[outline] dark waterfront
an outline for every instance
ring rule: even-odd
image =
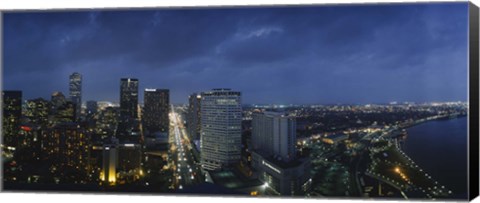
[[[405,143],[404,148],[405,152],[420,166],[432,176],[435,180],[444,185],[453,192],[452,198],[467,198],[467,116],[455,119],[430,121],[407,129],[408,137]]]

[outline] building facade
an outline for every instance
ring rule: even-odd
[[[95,130],[96,134],[100,136],[100,140],[111,138],[115,137],[115,132],[117,129],[119,122],[119,115],[120,115],[118,107],[108,107],[102,110],[101,110],[98,116],[98,118],[96,122],[96,128]]]
[[[251,165],[261,181],[265,183],[265,193],[269,194],[290,196],[297,195],[302,195],[309,191],[311,185],[310,162],[310,158],[296,158],[296,121],[294,117],[288,116],[281,112],[274,112],[266,111],[264,112],[255,112],[252,116],[252,160]]]
[[[150,133],[160,132],[163,133],[168,133],[169,131],[169,99],[169,89],[145,89],[144,94],[144,102],[143,121],[144,129]]]
[[[130,78],[123,78],[121,79],[120,88],[120,113],[122,118],[136,119],[138,116],[138,87],[139,83],[138,79]]]
[[[289,162],[285,162],[281,160],[278,160],[271,156],[257,152],[252,152],[252,167],[257,170],[260,181],[264,182],[265,192],[267,194],[273,195],[294,196],[306,194],[310,190],[312,182],[311,175],[310,176],[311,163],[308,158],[293,160]]]
[[[22,91],[2,91],[3,113],[2,128],[3,145],[14,147],[18,144],[17,136],[20,130],[20,119],[22,115]]]
[[[76,72],[75,72],[69,76],[69,91],[70,101],[72,101],[75,105],[75,112],[76,120],[78,120],[81,114],[82,96],[82,75]]]
[[[35,99],[29,100],[26,102],[26,106],[25,117],[28,119],[29,123],[35,124],[40,126],[42,127],[46,127],[49,122],[49,118],[50,106],[51,105],[49,101],[45,100],[42,98],[39,98]]]
[[[295,141],[296,143],[296,122],[294,117],[288,116],[281,112],[271,112],[268,111],[264,112],[256,112],[253,114],[252,127],[252,138],[253,150],[261,150],[269,156],[274,155],[285,161],[289,161],[295,158],[296,154]]]
[[[138,87],[139,83],[138,79],[130,78],[122,78],[120,84],[120,117],[118,127],[116,131],[116,135],[120,140],[120,142],[129,142],[133,141],[137,142],[141,139],[137,135],[139,130],[138,127],[139,122],[138,117]]]
[[[105,184],[112,185],[119,184],[123,184],[136,181],[144,176],[143,171],[141,167],[142,155],[141,145],[137,144],[120,144],[117,139],[112,139],[108,143],[103,144],[103,154],[102,171],[100,174],[100,178]]]
[[[54,125],[67,122],[75,122],[77,119],[78,118],[76,112],[77,114],[76,107],[77,106],[74,102],[68,101],[67,101],[57,108],[56,109],[55,114],[48,116],[52,118],[50,123],[52,123]]]
[[[78,172],[76,175],[85,177],[88,172],[89,167],[90,135],[80,126],[74,122],[64,123],[56,125],[49,129],[48,137],[44,138],[44,146],[46,150],[46,155],[52,160],[56,160],[53,163],[54,169],[56,174],[62,174],[64,169],[73,169]]]
[[[102,171],[100,174],[100,179],[107,185],[115,185],[117,181],[117,177],[118,157],[118,150],[117,148],[118,144],[105,144],[103,147],[103,156],[102,167]]]
[[[214,89],[211,91],[202,93],[201,108],[201,140],[200,144],[201,156],[201,165],[204,170],[213,170],[225,168],[239,162],[241,154],[241,124],[242,118],[241,93],[237,91],[233,91],[229,89]]]
[[[201,113],[200,109],[201,99],[201,95],[196,93],[189,95],[189,102],[187,114],[187,128],[188,136],[189,136],[191,140],[200,140],[201,120]]]

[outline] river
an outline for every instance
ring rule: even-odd
[[[439,120],[431,121],[411,127],[407,129],[408,135],[403,147],[404,151],[422,168],[441,184],[451,190],[453,198],[467,198],[467,185],[468,181],[467,170],[467,117],[462,117],[448,120]]]

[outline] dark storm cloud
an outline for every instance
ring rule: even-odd
[[[398,101],[442,101],[466,99],[467,55],[467,3],[443,3],[437,4],[370,5],[348,6],[251,8],[134,10],[18,13],[8,13],[4,15],[3,39],[4,43],[3,84],[5,89],[23,89],[27,98],[46,97],[54,90],[67,91],[68,75],[75,71],[84,74],[84,100],[118,100],[119,77],[139,77],[141,88],[170,88],[172,102],[185,102],[188,94],[218,87],[229,87],[242,91],[244,103],[354,103]]]

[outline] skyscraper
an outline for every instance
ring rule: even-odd
[[[123,78],[121,79],[120,88],[120,114],[123,120],[124,119],[136,119],[138,116],[138,83],[139,83],[138,79],[130,78]]]
[[[70,99],[75,105],[75,112],[77,121],[80,116],[82,100],[82,75],[76,72],[74,72],[74,73],[70,75],[69,86],[69,93]]]
[[[269,111],[261,113],[254,113],[252,123],[252,134],[253,150],[261,150],[268,155],[274,155],[280,158],[285,161],[289,161],[295,158],[296,148],[295,150],[296,136],[296,126],[295,117],[287,116],[283,113],[279,112],[267,112]]]
[[[3,111],[3,128],[2,126],[3,141],[4,145],[8,146],[12,146],[14,147],[18,144],[16,138],[18,133],[20,129],[20,118],[22,114],[22,91],[2,91]]]
[[[119,139],[121,143],[127,143],[134,142],[136,143],[141,141],[141,137],[137,135],[139,135],[138,105],[138,87],[139,83],[138,79],[130,78],[122,78],[120,84],[120,117],[117,130],[116,135]]]
[[[200,138],[200,131],[201,127],[200,116],[200,111],[201,95],[196,93],[195,93],[189,96],[189,103],[187,115],[187,128],[188,134],[191,140],[199,140]]]
[[[110,138],[114,137],[117,126],[119,123],[119,109],[116,107],[108,107],[101,111],[100,112],[98,118],[96,122],[96,127],[95,132],[100,136],[102,140],[106,138]]]
[[[89,151],[90,135],[80,126],[74,122],[63,122],[48,129],[49,133],[44,145],[49,158],[55,160],[53,164],[60,175],[63,174],[65,169],[72,169],[76,170],[75,176],[85,178],[89,164],[88,159]]]
[[[214,89],[211,91],[202,93],[201,108],[201,164],[205,170],[212,170],[219,169],[230,166],[235,163],[239,162],[241,154],[241,123],[242,119],[241,104],[241,93],[230,89]]]
[[[144,94],[144,114],[143,112],[144,127],[149,133],[153,133],[157,132],[168,133],[169,129],[169,89],[145,89]]]

